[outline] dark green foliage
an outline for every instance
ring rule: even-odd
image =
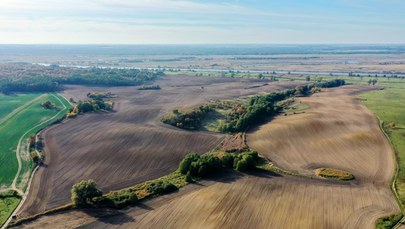
[[[115,207],[114,201],[110,198],[106,196],[100,196],[98,197],[94,197],[92,200],[93,206],[98,207],[108,207],[110,208]]]
[[[93,198],[92,200],[94,207],[98,207],[122,208],[128,206],[129,206],[138,202],[138,199],[135,193],[129,190],[121,190],[119,191],[111,192],[105,195]]]
[[[93,107],[92,103],[88,101],[82,102],[80,101],[77,106],[78,109],[80,113],[84,113],[92,111],[96,110],[95,109],[95,107]]]
[[[87,96],[93,99],[86,101],[79,101],[77,105],[77,109],[78,113],[85,113],[93,111],[100,111],[98,110],[111,111],[112,109],[112,103],[104,100],[102,99],[107,97],[106,96],[106,95],[92,93],[88,93]]]
[[[159,180],[149,184],[147,188],[147,191],[154,195],[160,194],[164,194],[172,192],[178,190],[178,188],[173,184],[167,181]]]
[[[187,180],[185,181],[190,183],[193,182],[193,179],[189,170],[186,174],[185,180]]]
[[[289,89],[279,92],[274,92],[267,95],[261,95],[253,97],[249,100],[247,107],[240,105],[233,108],[231,112],[227,115],[226,123],[221,125],[218,129],[222,132],[238,132],[245,131],[249,127],[257,124],[263,121],[265,118],[270,117],[281,110],[281,107],[277,106],[277,103],[281,101],[289,98],[295,96],[307,96],[313,93],[315,93],[317,88],[325,88],[336,87],[344,85],[346,81],[337,79],[330,81],[317,83],[300,86],[298,86],[293,89]]]
[[[95,92],[91,93],[89,92],[87,95],[87,97],[92,99],[95,100],[102,100],[106,98],[112,98],[113,96],[114,95],[110,92],[104,93],[99,93]]]
[[[337,79],[333,80],[324,82],[322,82],[315,84],[316,87],[323,88],[328,88],[337,87],[345,85],[345,80]]]
[[[188,170],[189,171],[191,163],[198,160],[200,156],[197,154],[193,152],[188,154],[187,154],[184,159],[180,162],[179,169],[179,171],[183,174],[187,174]]]
[[[233,168],[234,166],[235,154],[231,153],[229,153],[225,154],[222,158],[222,163],[223,167],[228,168]]]
[[[208,113],[214,109],[211,105],[204,105],[194,109],[187,111],[181,112],[177,110],[174,110],[172,114],[168,116],[162,118],[162,122],[184,129],[192,130],[196,130],[200,128],[201,126],[202,121],[204,118]]]
[[[253,152],[246,153],[241,156],[239,160],[237,160],[236,165],[236,170],[240,171],[241,172],[245,172],[255,167],[257,163],[258,157],[258,155],[256,151],[251,151]]]
[[[84,206],[91,205],[92,203],[93,198],[98,197],[102,195],[102,192],[98,189],[96,184],[94,180],[84,180],[74,185],[73,186],[71,192],[72,196],[71,197],[73,204],[77,206]]]
[[[221,160],[217,157],[213,155],[202,155],[198,160],[191,163],[190,170],[191,175],[200,177],[204,177],[208,176],[222,168],[222,164]]]
[[[42,101],[41,105],[43,108],[51,110],[53,109],[58,110],[58,109],[55,103],[52,102],[48,100],[43,102]]]
[[[47,67],[43,66],[27,64],[18,64],[10,66],[10,72],[12,73],[18,70],[18,76],[15,74],[11,74],[0,78],[0,92],[6,93],[19,92],[48,92],[57,91],[63,89],[63,84],[88,85],[111,86],[122,86],[139,85],[146,81],[153,80],[165,74],[161,71],[130,69],[117,69],[95,68],[79,68],[67,67],[51,66]]]
[[[388,229],[392,228],[402,219],[403,215],[403,214],[399,213],[401,214],[393,214],[383,218],[378,219],[376,224],[376,228],[379,229]]]
[[[0,198],[4,198],[15,197],[20,197],[20,196],[17,191],[13,190],[7,190],[9,191],[4,191],[0,192]]]
[[[243,160],[239,160],[236,165],[236,170],[240,171],[241,172],[246,172],[249,168],[248,163],[247,161],[242,159]]]
[[[255,167],[259,159],[257,151],[248,151],[250,152],[238,153],[226,153],[221,159],[215,155],[210,154],[199,156],[197,154],[193,153],[188,154],[182,161],[180,164],[179,169],[184,174],[190,175],[191,180],[191,176],[200,177],[206,177],[224,168],[231,168],[236,169],[239,171],[244,172]]]

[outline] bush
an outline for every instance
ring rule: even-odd
[[[101,196],[102,194],[101,190],[98,189],[96,184],[94,180],[84,180],[74,185],[73,186],[71,192],[72,196],[71,197],[73,204],[77,206],[82,206],[91,205],[92,203],[93,198]]]
[[[51,109],[49,110],[53,109],[58,110],[58,109],[55,103],[54,103],[49,100],[43,102],[42,101],[41,106],[46,109]]]
[[[155,195],[156,194],[164,194],[172,192],[178,190],[178,188],[173,184],[167,181],[159,180],[148,184],[147,189],[148,192]]]
[[[246,160],[242,159],[243,160],[239,160],[236,165],[236,170],[242,172],[246,172],[248,169],[249,168],[248,163]]]
[[[379,229],[387,229],[392,228],[402,219],[403,215],[403,214],[399,213],[401,214],[394,214],[387,216],[383,218],[378,219],[376,223],[376,228]]]
[[[190,170],[191,175],[202,177],[205,177],[222,168],[222,164],[221,160],[217,157],[212,155],[202,155],[198,160],[191,163]]]
[[[228,168],[233,168],[234,166],[235,155],[232,153],[228,153],[224,155],[221,160],[222,162],[223,167]]]
[[[187,154],[184,159],[180,162],[179,169],[179,171],[183,174],[188,174],[186,173],[190,170],[190,166],[193,161],[197,161],[198,160],[200,156],[197,154],[193,152],[192,152],[188,154]]]
[[[193,182],[193,179],[191,175],[190,171],[188,171],[185,178],[186,182],[190,183]]]
[[[193,109],[189,111],[182,111],[182,112],[176,109],[169,115],[162,118],[161,121],[164,123],[177,127],[184,129],[191,130],[196,130],[200,128],[202,123],[202,121],[207,114],[214,109],[212,105],[204,105],[197,108]]]
[[[102,196],[94,197],[92,200],[92,204],[96,207],[122,208],[128,206],[129,206],[138,202],[138,199],[135,193],[129,190],[122,190],[118,191],[114,191]]]
[[[16,197],[20,197],[19,193],[17,191],[13,190],[7,190],[9,191],[4,191],[0,192],[0,198],[5,198]]]
[[[114,201],[110,198],[106,196],[100,196],[98,197],[94,197],[92,200],[94,206],[97,207],[113,207],[115,206]]]

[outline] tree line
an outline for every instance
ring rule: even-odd
[[[153,70],[125,69],[99,68],[76,68],[70,67],[48,66],[50,67],[24,64],[12,65],[8,67],[6,72],[0,72],[0,92],[7,94],[7,93],[20,92],[50,92],[62,90],[64,84],[101,86],[128,86],[139,85],[147,81],[153,80],[165,74],[161,71]]]
[[[241,105],[232,109],[230,113],[227,115],[226,122],[219,126],[219,130],[222,132],[240,132],[244,131],[250,126],[258,124],[268,117],[270,117],[280,111],[283,108],[276,103],[295,96],[307,96],[316,92],[319,91],[319,88],[327,88],[336,87],[340,86],[345,85],[345,81],[337,79],[330,81],[313,83],[306,85],[298,86],[292,89],[287,89],[283,91],[277,92],[273,92],[269,94],[265,95],[258,95],[250,98],[247,106]]]

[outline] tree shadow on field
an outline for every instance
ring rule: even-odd
[[[216,173],[215,173],[211,175],[208,177],[203,178],[203,180],[218,182],[223,183],[231,183],[239,179],[244,176],[243,174],[236,172],[233,170],[227,170]]]
[[[256,169],[249,170],[251,171],[245,172],[249,175],[264,178],[268,178],[268,179],[276,177],[282,177],[282,175],[278,173],[255,168]]]
[[[104,209],[83,209],[82,211],[91,216],[98,219],[96,220],[105,224],[115,225],[119,225],[130,222],[134,222],[135,220],[134,218],[121,211],[114,209],[108,209],[102,208]]]
[[[138,207],[142,209],[150,211],[155,209],[151,207],[140,202],[141,203],[136,204],[136,207]]]

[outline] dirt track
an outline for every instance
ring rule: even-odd
[[[264,83],[258,82],[233,79],[217,79],[202,77],[197,78],[177,76],[170,76],[170,78],[162,79],[158,83],[163,89],[158,91],[138,91],[135,87],[105,88],[70,87],[64,93],[67,98],[73,97],[76,101],[84,98],[87,93],[96,90],[105,92],[110,91],[116,95],[115,104],[115,112],[102,114],[88,114],[52,127],[42,133],[45,140],[45,166],[39,169],[33,181],[29,197],[18,215],[22,217],[38,213],[70,202],[70,189],[73,184],[84,179],[94,179],[104,191],[114,190],[126,187],[165,175],[175,170],[183,156],[191,151],[204,153],[219,144],[223,136],[206,132],[193,132],[181,130],[161,123],[159,119],[165,113],[180,107],[192,107],[203,103],[210,99],[218,99],[236,97],[252,94],[264,91],[270,91],[297,84],[293,82],[285,83],[272,83],[266,86],[250,89],[243,88]]]

